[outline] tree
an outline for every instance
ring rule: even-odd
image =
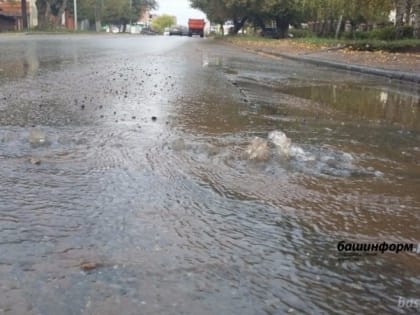
[[[36,4],[38,12],[38,27],[42,29],[54,27],[58,26],[60,22],[60,18],[64,12],[67,6],[67,0],[36,0]]]
[[[402,29],[404,25],[404,15],[406,8],[406,0],[394,0],[395,14],[395,25],[397,38],[401,37],[402,35]]]
[[[173,26],[175,23],[175,18],[172,16],[164,14],[158,17],[154,18],[152,22],[152,26],[153,30],[154,30],[161,33],[163,32],[165,28]]]
[[[414,38],[420,39],[420,0],[415,0],[413,6],[413,13],[415,17],[414,22],[414,30],[413,34]]]
[[[226,0],[226,4],[227,10],[230,16],[234,26],[233,33],[236,34],[241,30],[245,23],[250,17],[252,14],[254,9],[256,9],[256,4],[259,1],[253,0]]]
[[[190,0],[192,7],[197,8],[206,13],[208,17],[212,22],[223,23],[228,20],[230,20],[234,23],[233,33],[237,33],[244,25],[247,21],[251,20],[257,25],[264,29],[267,21],[275,21],[280,31],[282,37],[286,36],[289,25],[298,15],[298,0],[212,0]]]
[[[319,20],[334,19],[341,15],[350,20],[381,21],[388,18],[389,13],[393,6],[392,1],[399,1],[397,0],[350,0],[352,1],[344,0],[298,0],[298,7],[302,8],[303,16],[308,20]]]
[[[192,7],[200,9],[207,14],[208,18],[213,22],[222,23],[227,20],[232,20],[235,26],[233,31],[237,32],[243,25],[247,21],[251,20],[257,25],[264,29],[267,22],[275,21],[276,25],[281,37],[287,36],[288,28],[290,24],[298,25],[301,21],[328,21],[330,26],[333,25],[332,21],[337,21],[341,16],[352,23],[369,22],[375,23],[386,21],[394,3],[398,10],[397,17],[397,25],[402,24],[403,18],[402,16],[411,10],[412,3],[416,3],[420,0],[223,0],[190,0]]]
[[[290,24],[294,23],[299,15],[298,12],[298,0],[263,0],[255,2],[253,11],[254,12],[254,19],[257,23],[263,30],[265,27],[265,21],[275,21],[278,33],[278,36],[282,38],[287,37],[288,29]]]
[[[207,16],[207,17],[211,22],[221,24],[223,25],[229,18],[227,11],[227,8],[224,1],[220,0],[190,0],[191,7],[203,11]]]
[[[194,8],[199,9],[205,13],[210,21],[223,25],[226,21],[230,20],[233,22],[234,26],[233,32],[236,34],[243,26],[249,17],[251,7],[250,2],[256,0],[190,0],[191,6]]]
[[[81,20],[89,20],[90,22],[94,22],[95,20],[95,16],[97,5],[97,0],[76,0],[78,1],[77,6],[78,4],[78,19]],[[69,6],[70,12],[74,13],[73,12],[74,10],[73,7],[73,1],[70,1]]]
[[[153,9],[157,7],[157,0],[80,0],[78,4],[79,4],[78,16],[82,19],[88,19],[96,22],[98,32],[101,22],[123,25],[125,30],[126,24],[132,19],[137,19],[141,12],[148,9]],[[73,1],[68,2],[68,0],[36,0],[36,4],[38,11],[38,27],[42,29],[58,26],[62,15],[66,8],[73,12]]]

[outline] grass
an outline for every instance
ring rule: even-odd
[[[420,52],[420,39],[411,39],[391,40],[387,41],[375,39],[338,39],[330,38],[310,37],[282,39],[282,40],[273,39],[252,35],[238,35],[236,36],[217,36],[216,39],[224,40],[236,44],[242,43],[268,45],[276,45],[276,43],[287,41],[300,45],[311,46],[315,48],[328,47],[337,47],[360,51],[377,51],[400,52]]]
[[[416,51],[420,51],[420,39],[410,39],[392,40],[388,41],[373,39],[364,39],[356,40],[342,39],[320,38],[312,37],[310,38],[301,38],[293,40],[299,42],[306,44],[311,44],[317,46],[323,46],[334,47],[340,46],[344,47],[348,49],[362,51],[378,51],[401,52]]]
[[[215,35],[214,38],[218,40],[223,40],[231,42],[247,41],[256,42],[272,42],[277,40],[269,39],[264,37],[253,35],[245,35],[239,34],[237,35],[223,35],[225,36],[219,35]]]

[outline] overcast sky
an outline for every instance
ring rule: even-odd
[[[160,14],[164,14],[175,15],[177,18],[177,23],[181,25],[188,25],[188,18],[205,18],[205,14],[199,10],[191,9],[189,0],[157,0],[159,7],[156,13]]]

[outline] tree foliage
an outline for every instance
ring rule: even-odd
[[[289,24],[299,15],[297,7],[299,0],[225,0],[190,0],[192,7],[199,9],[206,13],[209,19],[213,22],[219,23],[221,24],[228,20],[232,21],[234,25],[234,31],[235,33],[241,29],[246,21],[251,21],[264,29],[267,20],[276,20],[281,28],[287,28]]]
[[[202,11],[206,13],[209,20],[215,23],[222,24],[229,20],[233,22],[234,28],[235,33],[241,29],[246,21],[249,19],[253,5],[258,0],[190,0],[191,6]]]
[[[153,30],[154,30],[161,33],[163,32],[165,28],[173,26],[175,23],[175,18],[172,16],[164,14],[153,19],[152,24],[152,26]]]
[[[306,16],[312,20],[329,19],[342,15],[347,19],[353,20],[378,21],[382,21],[388,18],[390,12],[393,8],[393,0],[302,0],[300,1]]]
[[[226,2],[222,0],[190,0],[191,7],[198,9],[202,11],[207,15],[208,19],[214,23],[222,24],[230,18],[231,12],[227,12]]]
[[[36,4],[38,13],[38,27],[42,29],[54,27],[59,24],[61,15],[62,15],[67,7],[67,0],[36,0]]]
[[[283,36],[287,34],[288,25],[301,22],[329,20],[338,20],[340,16],[355,23],[365,22],[374,23],[378,23],[387,21],[390,12],[393,8],[397,10],[397,25],[402,24],[403,16],[407,21],[407,16],[420,9],[420,0],[224,0],[190,0],[191,6],[205,12],[211,21],[217,23],[223,23],[228,20],[232,20],[235,25],[235,31],[239,30],[245,21],[250,21],[264,29],[267,22],[275,21]],[[420,14],[417,14],[416,20],[420,28]]]
[[[413,13],[415,17],[414,26],[414,34],[413,34],[415,38],[420,39],[420,0],[415,0],[413,4]]]
[[[154,8],[158,5],[155,0],[130,0],[111,0],[103,0],[103,5],[101,11],[101,21],[108,24],[126,25],[130,21],[136,21],[141,13],[146,10]]]
[[[87,19],[91,21],[99,21],[112,24],[125,25],[131,20],[135,21],[144,10],[157,8],[157,0],[78,0],[78,16],[79,20],[83,19]],[[67,0],[37,0],[36,4],[38,11],[38,25],[40,29],[58,26],[62,14],[67,8],[72,14],[74,10],[73,1]]]

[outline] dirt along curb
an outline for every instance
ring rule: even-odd
[[[257,42],[242,40],[227,40],[225,43],[244,49],[253,53],[261,54],[267,56],[278,57],[311,64],[319,66],[329,67],[341,70],[349,71],[378,76],[385,77],[390,79],[416,83],[420,84],[420,54],[400,53],[390,53],[382,51],[371,52],[365,51],[355,51],[344,49],[340,47],[322,47],[295,42],[286,40],[273,42]]]
[[[304,62],[312,64],[319,66],[323,66],[332,67],[338,69],[357,72],[367,74],[381,76],[397,80],[408,81],[420,84],[420,74],[408,72],[391,70],[364,66],[365,65],[350,64],[333,61],[298,55],[293,55],[284,53],[274,52],[269,52],[264,50],[254,49],[250,49],[258,53],[262,53],[266,55],[271,55],[275,57],[280,57],[296,61]]]

